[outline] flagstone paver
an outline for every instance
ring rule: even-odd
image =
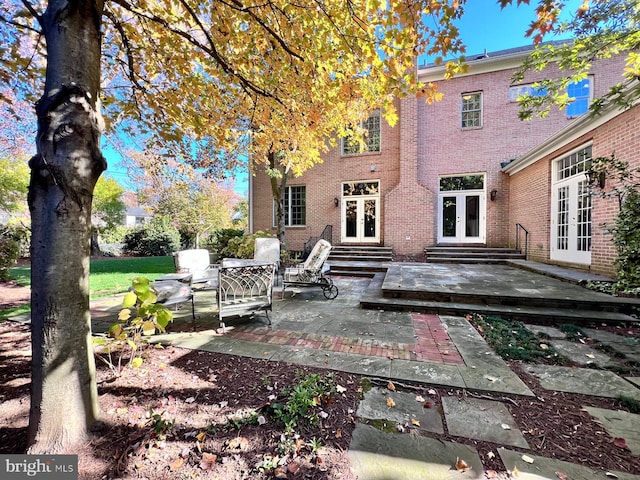
[[[614,475],[607,475],[607,472],[599,471],[583,466],[564,461],[557,460],[538,456],[530,454],[526,454],[534,463],[530,463],[522,459],[523,453],[503,448],[498,448],[498,452],[507,470],[511,473],[516,466],[518,472],[517,476],[511,476],[520,480],[557,480],[562,477],[558,473],[566,475],[566,478],[572,480],[610,480],[614,479],[623,480],[640,480],[640,476],[621,472],[608,472]]]
[[[448,431],[451,435],[525,448],[530,448],[514,419],[505,405],[498,401],[473,398],[443,397],[442,404]]]
[[[566,339],[566,334],[558,328],[542,325],[529,324],[525,324],[525,327],[530,331],[534,333],[539,336],[548,338],[553,339]]]
[[[459,479],[478,480],[485,478],[482,463],[476,450],[470,446],[412,434],[392,433],[382,432],[369,425],[357,424],[353,432],[349,450],[349,457],[355,477],[364,480],[455,480]],[[458,457],[472,468],[465,472],[455,470],[455,465]]]
[[[566,340],[553,340],[549,342],[560,355],[580,365],[596,365],[602,367],[616,365],[609,356],[584,344]]]
[[[610,371],[556,366],[525,364],[522,368],[539,379],[542,387],[548,390],[552,390],[596,396],[615,398],[624,395],[640,401],[640,390],[625,380]]]
[[[610,436],[614,438],[623,438],[632,454],[636,455],[640,455],[640,415],[622,411],[618,411],[592,407],[585,407],[585,410],[591,415],[597,418],[599,423],[601,423]]]
[[[372,420],[388,420],[422,430],[442,434],[444,433],[442,418],[439,409],[435,407],[425,408],[425,401],[429,401],[428,397],[418,403],[416,395],[402,392],[394,392],[387,389],[375,387],[365,394],[357,409],[357,417]],[[389,398],[393,401],[392,407],[387,403]]]
[[[625,331],[621,331],[621,336],[607,331],[586,328],[584,330],[591,338],[610,347],[617,352],[625,356],[629,360],[640,363],[640,338],[627,335],[623,335]]]

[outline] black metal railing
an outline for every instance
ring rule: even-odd
[[[524,233],[524,255],[526,261],[528,254],[529,232],[521,223],[516,223],[516,249],[521,250],[520,243],[520,232],[523,231]]]
[[[326,225],[322,232],[319,236],[312,236],[305,242],[304,247],[303,254],[303,258],[306,258],[316,244],[318,240],[323,239],[332,244],[332,229],[333,229],[332,225]]]

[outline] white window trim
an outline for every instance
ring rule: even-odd
[[[380,109],[376,109],[375,111],[370,114],[367,118],[367,120],[372,116],[377,114],[379,121],[379,150],[371,151],[368,150],[360,152],[350,153],[345,153],[344,149],[345,143],[346,138],[341,138],[340,145],[340,152],[341,156],[346,157],[351,157],[361,155],[376,155],[381,153],[383,145],[382,126],[382,117]],[[359,125],[363,128],[363,125],[366,120],[362,120]]]
[[[289,199],[291,199],[291,189],[296,188],[305,187],[305,221],[306,219],[306,185],[290,185],[285,188],[289,191]],[[277,227],[276,209],[275,198],[272,201],[272,226]],[[306,221],[305,224],[300,224],[292,225],[288,223],[284,225],[287,228],[295,228],[306,227]],[[292,218],[291,209],[291,200],[288,205],[284,205],[288,210],[287,215],[284,216],[290,219]]]
[[[460,116],[459,125],[462,130],[470,130],[483,128],[484,124],[484,99],[483,90],[477,91],[465,92],[460,95],[460,105],[459,112]],[[480,95],[480,125],[476,126],[463,126],[463,110],[464,96],[467,95]]]

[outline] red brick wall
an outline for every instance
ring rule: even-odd
[[[333,148],[324,156],[324,162],[315,166],[299,177],[290,177],[286,185],[306,185],[307,215],[306,225],[302,227],[287,227],[286,232],[287,247],[292,250],[302,250],[305,242],[312,236],[319,236],[327,224],[333,226],[333,244],[340,244],[341,218],[341,207],[335,207],[334,198],[341,198],[342,181],[379,180],[381,192],[380,208],[383,213],[387,207],[385,197],[399,182],[400,134],[403,122],[402,117],[393,129],[381,118],[381,152],[356,155],[342,156],[340,146]],[[253,214],[254,218],[254,231],[272,229],[272,198],[269,180],[262,167],[257,167],[254,182]],[[384,230],[385,232],[384,216],[381,216],[380,243],[385,244]],[[371,172],[371,166],[375,166],[375,171]],[[401,104],[397,101],[396,108]]]
[[[609,157],[614,151],[617,158],[629,162],[631,170],[640,168],[640,132],[637,126],[640,122],[640,107],[636,107],[621,114],[603,125],[571,142],[532,165],[511,176],[510,185],[511,194],[510,229],[510,238],[515,239],[515,222],[522,223],[531,233],[530,239],[529,258],[536,261],[550,263],[550,216],[551,166],[553,161],[560,158],[572,150],[591,141],[593,142],[592,153],[594,157]],[[592,226],[591,271],[611,276],[615,274],[614,263],[616,252],[605,226],[612,225],[619,210],[617,197],[600,197],[597,190],[592,199]],[[613,178],[607,178],[604,192],[610,192],[617,184]],[[569,266],[584,268],[578,264]]]
[[[430,105],[419,102],[418,113],[418,181],[437,194],[439,176],[453,174],[486,173],[486,220],[487,230],[486,242],[488,246],[507,246],[514,242],[509,216],[510,195],[515,189],[509,187],[509,177],[501,173],[501,163],[519,157],[574,120],[567,118],[565,112],[554,108],[544,119],[536,118],[523,122],[518,119],[519,105],[509,101],[509,88],[514,70],[510,69],[474,75],[455,77],[451,80],[438,82],[439,89],[444,95],[443,101]],[[478,92],[483,93],[483,120],[481,128],[461,129],[461,93]],[[593,67],[595,96],[599,96],[606,92],[609,85],[619,81],[624,58],[603,60]],[[524,83],[530,83],[550,74],[551,70],[528,77]],[[489,198],[489,191],[497,189],[497,198],[493,203]],[[435,225],[437,213],[434,209],[430,221]],[[436,244],[435,227],[434,234],[428,243]]]

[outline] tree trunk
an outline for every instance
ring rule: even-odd
[[[91,208],[93,188],[107,165],[99,149],[102,126],[98,97],[100,74],[102,2],[89,0],[50,0],[46,11],[40,19],[47,45],[47,60],[45,91],[36,108],[38,118],[37,153],[29,162],[32,170],[28,198],[32,224],[31,265],[31,309],[32,365],[31,403],[28,433],[28,453],[71,453],[74,445],[81,441],[98,415],[97,393],[94,359],[92,349],[89,304],[89,260],[91,229]]]
[[[284,200],[285,202],[285,192],[288,174],[279,167],[275,153],[269,153],[270,181],[275,207],[276,227],[277,237],[281,244],[283,250],[287,250],[286,243],[286,233],[285,226],[286,216]],[[275,176],[274,172],[279,172],[279,174]]]

